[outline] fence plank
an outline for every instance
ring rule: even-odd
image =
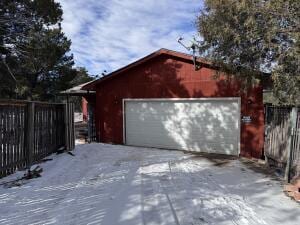
[[[4,152],[4,144],[5,146],[4,139],[4,120],[5,122],[4,115],[4,109],[2,108],[0,108],[0,177],[4,175],[3,166],[4,168],[4,158],[3,160]]]
[[[26,133],[26,137],[25,141],[26,145],[27,161],[27,169],[28,167],[29,169],[33,162],[34,148],[34,126],[35,120],[34,115],[35,111],[35,103],[31,102],[30,102],[27,107],[27,116]]]
[[[298,107],[296,115],[296,121],[292,138],[293,140],[292,152],[291,165],[291,170],[292,176],[300,176],[300,110]]]
[[[293,141],[294,131],[296,128],[297,113],[297,109],[295,108],[293,108],[290,117],[290,121],[289,132],[287,152],[287,161],[285,171],[285,178],[289,183],[290,181],[290,172],[292,163],[293,149]]]

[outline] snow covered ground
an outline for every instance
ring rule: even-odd
[[[223,225],[227,224],[244,225],[276,224],[285,225],[300,224],[300,205],[283,195],[281,182],[263,173],[258,173],[239,160],[215,160],[175,151],[160,150],[98,144],[78,145],[74,151],[75,156],[66,154],[50,156],[54,160],[41,164],[44,170],[41,178],[31,180],[19,187],[6,188],[0,185],[0,224],[9,224],[13,225],[24,224],[95,224],[116,225],[120,224],[131,225],[161,225],[165,224],[176,225]],[[0,180],[1,184],[22,175],[22,171]]]

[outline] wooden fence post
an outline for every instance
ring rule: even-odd
[[[69,151],[70,147],[69,142],[69,128],[68,113],[69,110],[67,109],[69,108],[68,105],[70,103],[65,103],[64,106],[64,117],[65,133],[65,146],[67,151]]]
[[[26,137],[25,141],[26,143],[26,165],[27,169],[31,169],[30,168],[33,162],[33,157],[34,157],[33,153],[34,143],[34,125],[35,107],[35,103],[33,102],[29,102],[27,105],[27,112]]]
[[[72,106],[70,114],[70,122],[72,126],[72,128],[70,132],[71,137],[72,135],[71,144],[71,149],[69,150],[73,150],[75,147],[75,122],[74,118],[75,106],[73,103]]]
[[[293,107],[295,108],[292,108],[290,119],[290,124],[289,137],[288,144],[287,161],[285,171],[285,180],[288,182],[290,182],[290,175],[292,155],[293,146],[292,143],[294,132],[295,128],[296,130],[297,114],[297,108]]]
[[[74,104],[70,103],[66,103],[64,106],[64,114],[65,132],[65,146],[67,151],[69,151],[73,150],[75,146],[75,142],[74,119]]]

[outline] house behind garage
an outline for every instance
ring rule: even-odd
[[[262,86],[258,85],[246,91],[241,89],[239,82],[227,79],[223,75],[215,79],[216,69],[210,63],[200,59],[197,60],[198,69],[196,70],[193,61],[193,56],[164,49],[162,49],[145,57],[106,76],[83,87],[85,90],[96,91],[96,98],[95,121],[98,141],[106,143],[123,144],[129,145],[214,153],[260,158],[263,154],[264,128],[264,112],[262,92]]]

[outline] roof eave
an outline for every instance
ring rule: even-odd
[[[76,91],[72,92],[68,91],[63,91],[58,94],[62,96],[64,95],[75,96],[89,95],[92,95],[96,93],[95,91],[85,90],[81,91]]]
[[[105,76],[82,87],[82,90],[86,90],[95,91],[96,89],[97,84],[98,84],[104,81],[112,78],[121,73],[137,66],[160,55],[164,55],[162,54],[168,55],[186,60],[191,61],[193,61],[193,56],[188,54],[183,53],[170,50],[162,48],[163,49],[161,49],[142,58],[134,62],[115,71]],[[205,65],[212,66],[212,63],[207,61],[203,59],[198,57],[197,62]]]

